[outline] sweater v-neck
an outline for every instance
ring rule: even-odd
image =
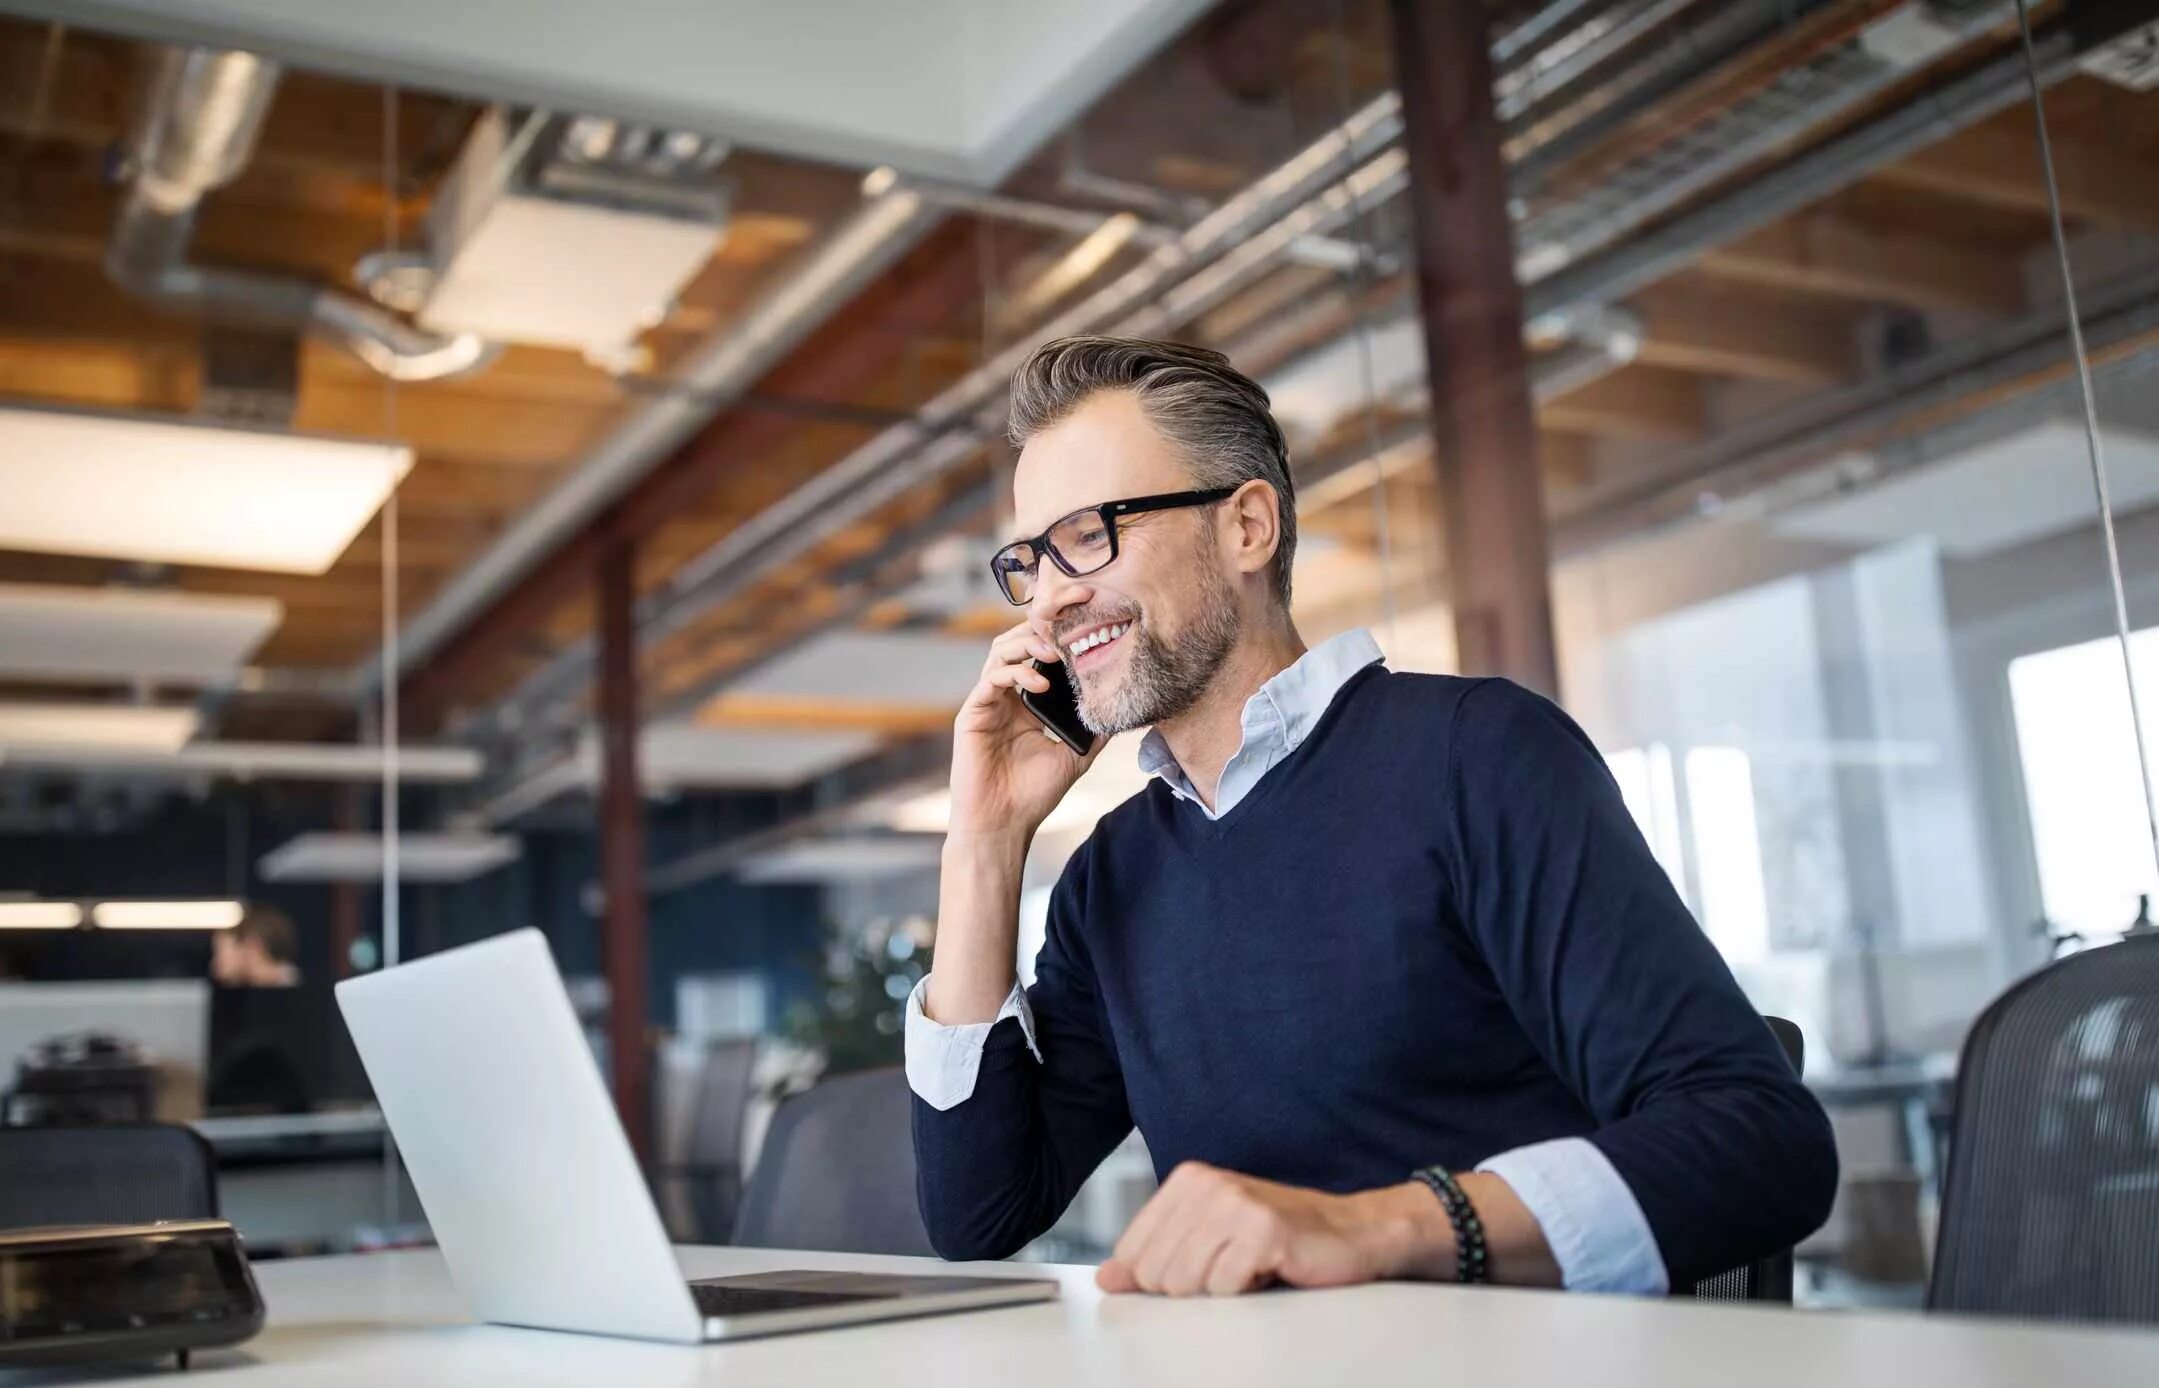
[[[1182,833],[1188,829],[1210,841],[1221,839],[1233,828],[1250,818],[1249,811],[1273,797],[1282,783],[1294,779],[1301,768],[1309,764],[1348,704],[1372,680],[1387,673],[1385,665],[1377,662],[1364,666],[1344,681],[1305,737],[1282,760],[1267,770],[1227,812],[1211,816],[1201,804],[1184,802],[1168,784],[1158,780],[1148,789],[1163,800],[1163,811],[1172,818],[1171,832]]]

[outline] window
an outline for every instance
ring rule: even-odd
[[[1644,748],[1622,749],[1605,758],[1626,804],[1656,858],[1684,899],[1688,894],[1679,810],[1670,750],[1660,743]]]
[[[1743,750],[1727,747],[1699,747],[1687,751],[1685,769],[1698,878],[1701,924],[1726,959],[1734,964],[1759,960],[1769,952],[1768,913],[1750,759]]]
[[[2009,684],[2044,917],[2057,929],[2090,935],[2117,934],[2137,916],[2137,896],[2159,894],[2130,721],[2130,703],[2117,640],[2106,638],[2018,658],[2009,665]],[[2141,695],[2159,698],[2159,628],[2133,633],[2130,647]],[[2144,708],[2146,737],[2154,735],[2154,709]]]

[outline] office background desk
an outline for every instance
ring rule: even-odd
[[[971,1271],[1056,1276],[1065,1293],[1059,1302],[712,1346],[680,1347],[466,1324],[438,1253],[427,1251],[269,1263],[257,1269],[270,1312],[267,1330],[242,1349],[200,1357],[189,1383],[423,1387],[501,1383],[642,1388],[651,1385],[877,1388],[933,1383],[945,1388],[1058,1388],[1062,1385],[1360,1385],[1638,1385],[1642,1388],[1748,1388],[1955,1385],[1959,1388],[2159,1384],[2159,1332],[2062,1329],[1857,1313],[1810,1313],[1406,1284],[1212,1301],[1100,1296],[1088,1268],[978,1264]],[[711,1276],[791,1266],[922,1272],[946,1266],[920,1260],[695,1248],[682,1256],[691,1275]],[[57,1373],[21,1381],[82,1383]]]

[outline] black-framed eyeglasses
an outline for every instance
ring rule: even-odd
[[[1075,511],[1057,520],[1039,536],[1010,543],[992,556],[991,569],[999,589],[1011,604],[1022,607],[1031,601],[1042,557],[1047,556],[1067,577],[1081,577],[1101,570],[1118,558],[1120,520],[1127,516],[1217,503],[1233,495],[1238,488],[1232,486],[1139,497],[1109,502]]]

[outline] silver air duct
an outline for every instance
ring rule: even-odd
[[[315,331],[337,341],[377,371],[399,380],[431,380],[472,369],[490,357],[489,345],[473,335],[447,336],[423,331],[370,304],[303,279],[190,263],[186,258],[196,212],[205,194],[231,181],[249,162],[281,74],[279,66],[247,52],[173,48],[161,60],[149,106],[135,141],[132,173],[106,256],[107,271],[123,289],[168,311],[236,325]]]

